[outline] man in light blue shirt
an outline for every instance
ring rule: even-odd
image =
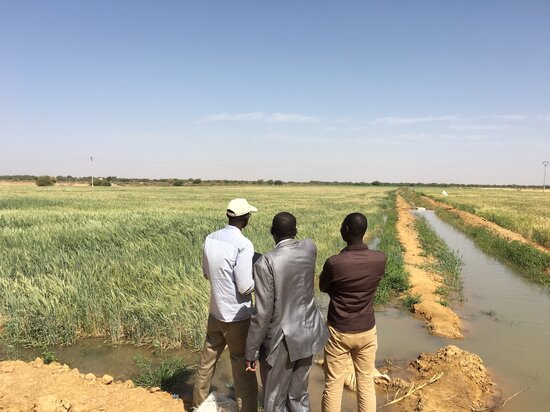
[[[224,228],[210,234],[204,242],[202,264],[203,274],[210,282],[211,290],[209,314],[206,337],[201,356],[200,365],[196,375],[193,393],[193,406],[197,406],[205,400],[210,391],[210,386],[217,362],[225,347],[229,348],[236,399],[240,411],[253,412],[257,411],[257,384],[256,375],[245,372],[245,345],[252,312],[251,294],[254,289],[252,266],[254,251],[252,243],[241,232],[247,226],[251,213],[258,211],[244,199],[237,198],[228,203],[227,209],[228,225]]]

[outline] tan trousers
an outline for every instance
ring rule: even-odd
[[[345,376],[349,373],[349,361],[350,355],[353,362],[356,376],[358,412],[374,412],[376,408],[376,397],[373,380],[374,363],[377,347],[377,340],[376,327],[366,332],[354,333],[346,333],[338,331],[329,325],[330,336],[324,350],[325,360],[324,364],[325,374],[325,388],[323,393],[322,406],[322,412],[339,412],[341,408],[342,394]]]
[[[225,347],[229,348],[236,399],[240,411],[247,412],[257,412],[257,394],[258,388],[256,374],[245,371],[246,366],[245,353],[246,339],[250,323],[249,319],[237,322],[223,322],[210,315],[208,321],[206,338],[201,355],[200,365],[196,374],[193,392],[193,406],[197,407],[208,397],[212,378],[214,374],[217,362]]]

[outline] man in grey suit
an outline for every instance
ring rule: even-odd
[[[256,311],[252,317],[247,339],[245,355],[247,360],[247,370],[255,371],[257,359],[261,362],[261,373],[264,390],[264,408],[265,412],[294,411],[309,411],[308,379],[312,361],[312,355],[322,349],[328,338],[328,331],[324,320],[314,301],[314,276],[317,251],[312,239],[296,240],[296,219],[291,213],[281,212],[274,217],[271,232],[276,243],[276,247],[262,256],[254,266],[255,296]]]

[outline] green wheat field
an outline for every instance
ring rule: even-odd
[[[200,270],[201,248],[205,235],[226,225],[225,208],[231,197],[244,197],[259,209],[244,232],[254,244],[256,251],[262,253],[274,247],[269,232],[271,220],[275,213],[288,210],[298,218],[298,238],[312,237],[318,247],[317,269],[321,268],[326,257],[337,252],[344,246],[339,234],[340,223],[346,214],[356,211],[364,212],[369,218],[370,237],[386,236],[385,251],[399,260],[400,250],[389,225],[393,209],[391,188],[367,187],[310,187],[306,186],[256,187],[243,186],[156,187],[62,187],[0,186],[0,327],[3,338],[27,346],[71,344],[79,337],[101,336],[111,343],[149,344],[164,348],[183,346],[196,350],[201,345],[208,311],[209,287]],[[379,301],[388,300],[390,289],[401,290],[406,288],[405,276],[396,265],[397,280],[389,276],[379,292]]]

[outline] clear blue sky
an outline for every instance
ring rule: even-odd
[[[544,160],[550,160],[550,1],[310,1],[47,1],[1,0],[0,5],[0,174],[113,175],[128,177],[199,177],[205,179],[247,179],[387,181],[542,184]]]

